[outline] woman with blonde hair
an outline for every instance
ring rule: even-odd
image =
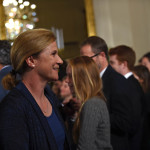
[[[102,92],[102,82],[99,75],[99,70],[97,66],[94,61],[90,58],[86,56],[80,56],[82,57],[77,57],[69,60],[67,70],[67,77],[68,75],[67,81],[72,91],[76,94],[77,98],[81,100],[81,104],[82,104],[77,118],[74,127],[74,138],[77,144],[77,150],[102,150],[106,149],[108,150],[112,149],[110,142],[110,129],[109,116],[106,104],[106,100]]]
[[[13,68],[13,71],[5,77],[4,76],[3,83],[4,87],[12,91],[4,98],[0,104],[0,149],[3,150],[32,150],[63,150],[70,149],[68,137],[66,133],[65,127],[62,119],[57,108],[57,100],[50,88],[47,84],[49,81],[53,81],[58,80],[58,75],[59,65],[63,63],[61,59],[58,55],[58,50],[55,37],[53,33],[49,30],[43,29],[32,29],[34,30],[29,30],[19,35],[14,42],[11,51],[11,60]],[[17,81],[16,77],[18,73],[21,78],[21,82]]]

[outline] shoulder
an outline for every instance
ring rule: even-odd
[[[0,71],[0,76],[4,76],[9,73],[12,69],[12,65],[11,67],[10,65],[6,67],[1,70]]]
[[[83,110],[87,109],[91,111],[92,110],[96,111],[96,110],[100,111],[103,107],[104,108],[106,109],[107,105],[106,107],[106,102],[101,98],[97,97],[93,97],[89,99],[84,103],[83,108]]]
[[[116,82],[118,83],[119,81],[126,82],[126,81],[125,77],[117,72],[109,65],[106,70],[102,78],[103,79],[105,80],[103,81]]]
[[[102,98],[101,98],[97,96],[96,96],[94,97],[93,97],[89,99],[85,102],[85,105],[90,105],[88,104],[93,105],[97,105],[95,104],[99,105],[103,104],[104,106],[105,102]]]
[[[5,110],[14,110],[16,112],[22,111],[26,109],[28,109],[28,107],[26,107],[26,104],[27,102],[24,96],[15,88],[11,90],[4,98],[1,102],[0,105],[0,112],[4,111]]]
[[[144,93],[142,88],[140,84],[136,78],[132,75],[133,76],[131,76],[126,80],[128,80],[130,85],[130,89],[132,92],[136,92],[138,94],[142,94],[143,96]]]
[[[104,77],[102,77],[104,86],[104,88],[107,87],[107,88],[109,87],[112,89],[110,90],[115,90],[119,88],[120,88],[120,91],[121,90],[129,86],[127,79],[122,75],[117,72],[110,66],[108,66],[108,67],[105,74],[104,73]],[[117,91],[119,92],[119,90]]]
[[[92,118],[92,119],[101,120],[107,120],[108,122],[109,115],[106,103],[104,100],[98,97],[93,97],[89,99],[88,99],[83,106],[81,111],[81,115],[82,119],[85,114],[86,117],[87,115],[89,119]]]

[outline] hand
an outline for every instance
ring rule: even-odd
[[[67,116],[74,116],[74,114],[78,111],[79,111],[81,104],[80,100],[79,100],[76,98],[72,98],[69,102],[64,105],[63,109],[63,113]]]
[[[79,111],[79,110],[81,106],[81,101],[75,97],[71,99],[69,103],[70,103],[70,107],[75,111]]]

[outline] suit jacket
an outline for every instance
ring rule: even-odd
[[[107,100],[107,104],[110,116],[111,132],[111,143],[113,147],[114,150],[129,150],[129,145],[128,134],[130,131],[132,120],[131,115],[132,109],[131,107],[130,92],[128,89],[129,86],[127,81],[122,75],[118,73],[109,65],[105,71],[102,77],[103,85],[103,91],[105,96]]]
[[[129,87],[131,92],[132,100],[131,98],[132,106],[132,119],[133,117],[132,121],[131,132],[129,134],[130,149],[133,150],[140,150],[141,148],[142,135],[143,129],[144,112],[144,104],[145,100],[144,93],[139,83],[134,77],[132,74],[127,80],[129,81],[130,87]]]
[[[145,108],[144,106],[145,110],[144,120],[143,135],[142,146],[142,150],[150,150],[150,91],[149,91],[145,93]]]
[[[3,67],[1,71],[0,69],[0,102],[4,97],[5,96],[7,95],[9,91],[4,89],[2,85],[2,81],[3,77],[9,73],[12,69],[12,66],[6,66],[4,69]]]
[[[20,82],[17,86],[17,87],[10,91],[8,95],[4,98],[0,104],[0,149],[3,150],[54,150],[58,150],[54,136],[50,128],[46,118],[43,114],[40,108],[28,90],[22,82]],[[45,91],[45,95],[50,98],[51,99],[49,99],[52,105],[52,107],[66,132],[65,127],[62,119],[57,109],[57,100],[49,88],[50,87],[46,87]],[[69,150],[70,148],[70,143],[68,137],[66,133],[65,145],[64,143],[64,149]]]

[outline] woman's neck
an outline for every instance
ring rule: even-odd
[[[22,81],[30,92],[35,99],[38,100],[43,99],[44,95],[44,89],[46,85],[46,82],[42,82],[38,77],[39,76],[34,75],[30,74],[32,75],[27,74],[29,75],[23,75]]]

